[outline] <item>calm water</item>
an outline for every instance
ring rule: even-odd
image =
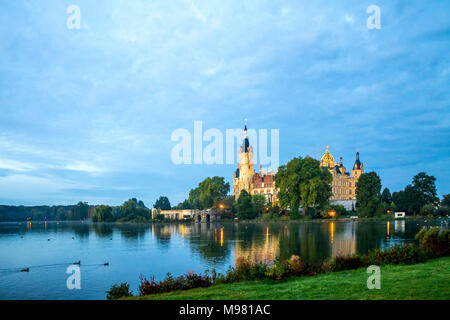
[[[276,259],[286,259],[295,254],[310,262],[318,262],[340,254],[364,253],[371,249],[388,247],[398,243],[412,242],[415,234],[425,225],[438,225],[446,227],[447,221],[408,221],[382,222],[339,222],[265,223],[158,224],[148,225],[128,224],[56,223],[46,223],[33,222],[30,228],[26,223],[0,223],[0,299],[105,299],[105,292],[113,284],[127,281],[136,293],[140,274],[161,279],[169,272],[176,276],[191,270],[198,272],[214,268],[223,273],[240,255],[271,264]],[[67,277],[66,270],[69,265],[81,259],[81,290],[68,290],[66,286]],[[29,273],[19,271],[25,267],[31,268]],[[109,262],[110,266],[104,266],[104,262]]]

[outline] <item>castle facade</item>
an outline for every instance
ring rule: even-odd
[[[275,172],[271,171],[263,171],[261,165],[259,172],[255,172],[253,164],[253,149],[249,142],[247,128],[245,124],[244,133],[244,140],[239,148],[237,169],[234,173],[233,182],[233,193],[237,201],[241,191],[245,190],[251,195],[259,194],[264,195],[268,203],[276,203],[277,199],[277,191],[275,187]],[[349,210],[354,208],[356,200],[356,184],[359,178],[364,171],[364,167],[359,158],[359,152],[356,153],[356,160],[350,173],[343,164],[343,160],[340,156],[340,160],[337,164],[329,151],[329,146],[327,146],[326,152],[322,157],[320,161],[320,166],[329,170],[332,175],[332,195],[330,199],[331,203],[342,204]]]
[[[330,200],[340,201],[349,200],[356,200],[356,184],[360,176],[364,172],[363,168],[363,164],[359,158],[359,152],[356,153],[356,159],[352,169],[351,175],[343,164],[343,160],[341,156],[339,163],[335,163],[333,156],[329,152],[329,146],[326,147],[326,153],[322,157],[320,163],[321,167],[329,169],[331,173],[333,178],[332,183],[332,196]]]

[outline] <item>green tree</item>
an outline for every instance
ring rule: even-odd
[[[387,187],[385,188],[384,188],[382,193],[381,196],[381,200],[386,203],[389,204],[391,204],[392,200],[392,196],[390,191]]]
[[[261,214],[261,211],[265,208],[267,204],[265,196],[260,194],[256,194],[251,196],[252,204],[256,214],[257,215]]]
[[[188,196],[187,202],[188,208],[185,209],[203,209],[202,202],[201,204],[200,197],[200,190],[197,188],[193,189],[191,189],[189,193],[189,198]]]
[[[435,206],[439,205],[439,199],[437,196],[437,192],[436,188],[435,183],[436,178],[425,173],[422,172],[414,176],[412,183],[406,186],[405,189],[399,192],[395,192],[393,195],[393,200],[397,206],[400,211],[405,211],[408,215],[416,214],[420,214],[421,208],[428,204],[431,204]]]
[[[435,184],[436,179],[434,176],[428,175],[424,172],[420,172],[420,173],[413,177],[413,188],[416,193],[420,207],[422,207],[428,204],[432,204],[435,205],[439,204],[439,199],[437,196],[437,190]]]
[[[87,218],[88,217],[89,205],[85,202],[80,202],[72,208],[72,212],[71,219],[74,220],[82,220]]]
[[[252,198],[249,193],[245,190],[243,188],[240,193],[239,197],[236,203],[236,214],[239,219],[253,219],[255,216],[255,211],[252,204]]]
[[[138,217],[147,218],[151,215],[147,207],[142,207],[143,202],[140,206],[140,202],[135,198],[132,198],[123,203],[120,207],[120,213],[119,215],[121,219],[126,221],[138,218]]]
[[[300,205],[305,209],[305,213],[310,208],[322,208],[326,206],[332,194],[331,189],[331,185],[332,177],[330,172],[326,169],[320,167],[320,162],[310,157],[298,157],[293,159],[283,166],[280,166],[275,178],[275,185],[278,190],[277,197],[282,208],[290,207],[291,209]]]
[[[165,196],[160,196],[155,203],[154,206],[156,209],[165,210],[169,210],[171,209],[171,205],[169,199]]]
[[[236,200],[235,202],[235,197],[234,195],[230,195],[223,198],[222,202],[225,206],[225,209],[233,209],[233,205],[234,207]]]
[[[186,206],[190,209],[206,209],[214,207],[226,197],[230,189],[229,183],[225,183],[225,178],[216,176],[214,177],[209,177],[199,183],[198,187],[190,190],[188,199],[180,206],[186,207]]]
[[[441,201],[441,206],[445,206],[450,207],[450,194],[445,194],[447,195],[443,195],[443,197]]]
[[[112,207],[103,205],[101,205],[94,208],[94,212],[92,216],[92,221],[95,222],[109,222],[114,221],[114,218],[112,214]]]
[[[431,215],[433,216],[437,214],[437,212],[436,207],[432,204],[427,204],[421,208],[420,213],[422,216],[426,216]]]
[[[199,196],[200,201],[204,209],[210,208],[218,204],[228,193],[230,189],[229,183],[225,183],[224,178],[216,176],[211,178],[207,178],[199,184],[198,188],[200,193]]]
[[[361,175],[358,180],[356,186],[356,197],[358,205],[358,212],[359,216],[364,217],[370,217],[374,216],[377,209],[379,207],[380,201],[381,180],[375,172],[369,172]]]

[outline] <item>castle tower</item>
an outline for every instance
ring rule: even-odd
[[[363,172],[363,163],[360,161],[359,156],[359,152],[356,153],[356,159],[353,168],[352,172],[352,176],[354,179],[358,179],[359,177]]]
[[[351,199],[356,199],[356,185],[359,178],[364,172],[363,167],[364,167],[362,162],[360,161],[359,156],[359,152],[356,153],[356,158],[352,171],[351,191],[351,195],[352,195]]]
[[[321,161],[321,166],[323,167],[334,168],[335,166],[334,160],[333,156],[329,153],[329,146],[327,146],[326,149],[326,153],[322,156]]]
[[[249,142],[248,135],[247,127],[245,123],[244,132],[244,139],[242,144],[239,149],[239,153],[238,158],[239,160],[238,167],[240,175],[239,178],[240,189],[239,192],[243,189],[250,193],[252,180],[254,174],[253,163],[253,149]]]

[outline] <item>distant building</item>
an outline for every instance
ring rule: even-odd
[[[364,171],[364,167],[359,158],[359,152],[356,153],[356,158],[351,175],[344,166],[342,157],[340,157],[339,163],[335,163],[333,156],[329,152],[329,146],[326,147],[326,152],[321,159],[320,163],[321,167],[328,168],[331,173],[333,178],[332,183],[332,195],[330,199],[332,203],[340,204],[344,205],[348,209],[352,209],[350,203],[354,207],[354,203],[356,199],[356,184],[359,178]]]
[[[247,128],[245,124],[244,133],[244,139],[242,144],[239,149],[237,169],[234,174],[233,185],[233,193],[236,199],[238,199],[239,195],[242,190],[246,190],[249,194],[253,195],[260,194],[265,196],[267,202],[271,203],[276,202],[276,198],[277,192],[275,186],[275,179],[274,181],[275,172],[271,171],[263,172],[261,165],[259,172],[255,172],[253,165],[253,149],[249,142]]]

